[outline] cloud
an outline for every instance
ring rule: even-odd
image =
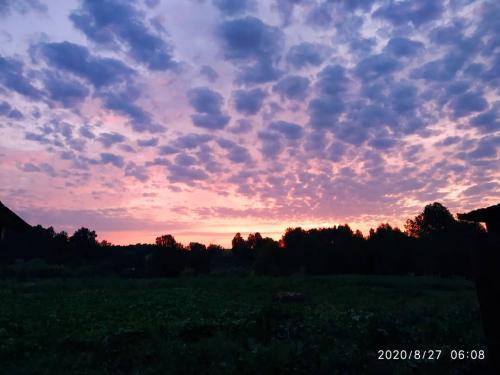
[[[236,123],[236,124],[232,126],[227,128],[228,131],[235,134],[242,134],[249,133],[252,129],[252,122],[247,119],[239,119]]]
[[[318,66],[322,64],[329,56],[332,52],[331,48],[326,45],[314,43],[304,42],[297,45],[292,46],[289,50],[286,56],[287,61],[293,68],[299,69],[308,66]]]
[[[389,21],[393,24],[397,26],[403,25],[407,23],[412,23],[416,28],[440,17],[444,10],[442,3],[431,0],[423,0],[416,2],[407,0],[395,2],[391,1],[381,6],[373,13],[373,17],[377,18],[381,18]]]
[[[222,129],[228,124],[230,117],[220,111],[224,101],[222,95],[206,87],[198,87],[189,90],[187,94],[189,103],[198,113],[191,116],[192,121],[195,126],[207,129],[215,130]]]
[[[161,1],[162,0],[145,0],[145,3],[148,7],[153,8],[157,6]]]
[[[39,89],[38,89],[30,83],[30,79],[26,77],[23,70],[24,64],[19,60],[12,58],[5,58],[0,55],[0,84],[6,88],[14,91],[32,100],[39,100],[42,98],[42,94]]]
[[[194,109],[199,113],[212,114],[221,114],[221,107],[224,101],[223,97],[218,93],[212,90],[207,87],[198,87],[189,90],[187,94],[189,102]]]
[[[239,68],[236,79],[236,83],[243,85],[250,85],[261,84],[270,82],[275,81],[281,77],[284,73],[283,71],[277,68],[273,65],[271,61],[267,60],[260,60],[252,65],[244,65]]]
[[[377,149],[384,150],[388,149],[392,147],[396,144],[396,140],[395,139],[390,137],[383,136],[381,137],[376,137],[372,139],[369,143],[369,145]]]
[[[424,44],[418,41],[416,41],[403,37],[397,37],[390,39],[384,49],[384,51],[398,57],[410,57],[414,56],[424,49]]]
[[[452,46],[472,56],[480,49],[483,48],[483,36],[477,32],[468,37],[464,37],[463,30],[467,29],[468,25],[461,20],[454,20],[453,25],[440,26],[433,29],[429,34],[431,42],[441,46]]]
[[[491,181],[493,182],[487,182],[473,185],[462,192],[464,196],[480,196],[495,191],[500,191],[500,185],[496,182]]]
[[[279,156],[282,151],[283,147],[278,134],[276,132],[268,131],[262,131],[257,134],[258,138],[261,142],[261,148],[260,150],[262,154],[266,159],[270,159],[274,160]]]
[[[357,76],[366,81],[376,79],[380,77],[388,75],[396,71],[402,67],[399,61],[393,58],[389,55],[381,53],[383,54],[372,55],[360,61],[355,68],[355,72]]]
[[[115,0],[83,0],[80,9],[71,13],[70,18],[76,28],[83,32],[89,39],[98,44],[113,50],[119,49],[123,46],[129,56],[136,61],[145,65],[150,69],[162,71],[172,69],[177,65],[172,56],[172,47],[161,37],[152,33],[144,21],[146,15],[136,9],[132,3]]]
[[[174,146],[181,149],[193,149],[198,147],[208,142],[213,139],[213,136],[206,134],[199,134],[191,133],[179,137],[173,142]]]
[[[116,167],[118,168],[122,168],[125,164],[124,159],[122,156],[110,153],[101,153],[100,156],[100,164],[111,164]]]
[[[326,150],[326,157],[330,160],[334,162],[340,162],[345,154],[346,150],[346,146],[342,143],[337,141],[333,141],[328,147]]]
[[[81,83],[75,80],[65,77],[60,76],[51,72],[47,72],[43,80],[45,89],[48,93],[49,98],[54,101],[60,102],[65,107],[75,107],[88,97],[90,93],[89,89]]]
[[[245,115],[254,115],[259,112],[263,104],[263,102],[267,94],[264,90],[257,88],[250,90],[237,90],[232,93],[233,97],[235,108],[237,112]]]
[[[290,75],[282,79],[277,83],[273,87],[273,92],[279,93],[282,98],[285,97],[291,100],[303,100],[306,96],[309,85],[310,82],[308,78],[294,75]]]
[[[14,120],[20,120],[24,118],[24,115],[18,110],[14,108],[12,108],[10,104],[4,101],[0,101],[0,115],[8,118]]]
[[[247,17],[226,21],[222,23],[220,30],[220,35],[222,39],[224,48],[224,54],[227,59],[234,60],[268,60],[272,61],[276,56],[279,56],[284,44],[284,37],[283,33],[279,28],[270,26],[264,23],[259,19],[248,15]]]
[[[448,96],[453,96],[458,95],[464,93],[468,90],[470,86],[470,82],[466,81],[457,81],[450,83],[447,87],[446,92]]]
[[[337,120],[341,113],[345,110],[345,106],[343,101],[341,98],[333,96],[323,96],[314,99],[310,101],[308,107],[308,111],[310,118],[310,125],[316,128],[332,128],[336,124]]]
[[[135,132],[147,132],[154,133],[163,132],[166,128],[162,125],[156,124],[151,117],[151,115],[139,106],[133,102],[137,99],[139,94],[136,90],[128,88],[128,89],[120,91],[109,91],[101,93],[100,96],[102,98],[105,108],[109,109],[129,118],[129,124]]]
[[[217,8],[221,13],[227,16],[234,16],[243,14],[248,11],[254,10],[256,6],[255,0],[212,0],[212,2]]]
[[[453,111],[453,116],[456,118],[464,117],[474,112],[479,112],[483,111],[487,108],[488,104],[481,93],[473,92],[467,92],[455,98],[451,103],[451,108]]]
[[[211,67],[207,65],[203,65],[200,69],[200,74],[201,74],[206,77],[209,82],[214,83],[219,77],[218,73]]]
[[[88,227],[90,222],[92,225],[92,229],[96,229],[99,235],[101,231],[105,232],[108,231],[127,232],[146,228],[155,231],[159,231],[164,230],[165,226],[169,224],[164,221],[157,221],[136,217],[126,208],[75,209],[61,209],[53,207],[48,208],[32,207],[28,209],[21,209],[20,213],[29,223],[40,223],[71,231],[83,226]]]
[[[25,139],[28,140],[34,141],[41,144],[50,144],[51,142],[49,139],[42,134],[37,134],[29,131],[25,133]]]
[[[25,164],[21,165],[20,169],[25,172],[40,172],[40,168],[39,167],[32,163],[23,163]]]
[[[209,178],[209,176],[203,169],[196,167],[186,167],[181,165],[173,164],[166,167],[169,173],[168,178],[171,183],[179,182],[188,184],[192,184],[194,182],[205,180]]]
[[[169,145],[164,145],[166,146],[161,146],[159,149],[159,154],[162,155],[170,155],[178,153],[179,151],[178,149]]]
[[[349,81],[347,77],[345,68],[339,65],[329,65],[319,72],[317,81],[316,86],[319,92],[324,95],[336,95],[346,90]]]
[[[38,13],[42,13],[42,14],[47,12],[47,6],[41,2],[37,0],[0,0],[0,17],[4,17],[9,16],[12,12],[16,12],[21,14],[25,14],[31,11],[34,11]]]
[[[449,136],[444,139],[436,144],[436,145],[441,146],[448,146],[456,144],[461,141],[461,137],[455,136]]]
[[[440,59],[434,60],[426,63],[422,66],[413,70],[412,73],[412,77],[422,79],[433,81],[447,81],[452,80],[465,63],[465,55],[454,52],[449,52],[447,55]]]
[[[416,86],[410,83],[404,82],[395,84],[391,88],[391,92],[390,96],[391,104],[395,112],[401,114],[410,111],[415,110],[417,106],[417,95],[418,91]]]
[[[353,52],[362,56],[369,54],[370,54],[377,43],[375,38],[363,38],[359,36],[359,37],[351,39],[349,42],[349,46],[352,52]]]
[[[325,131],[317,130],[316,131],[310,132],[306,134],[303,144],[304,149],[308,155],[317,155],[321,154],[324,149],[326,148],[327,144],[327,137]]]
[[[36,48],[41,54],[49,66],[58,68],[76,75],[86,80],[97,88],[100,88],[129,80],[135,75],[135,71],[130,68],[120,61],[112,58],[102,58],[92,55],[86,47],[66,41],[58,43],[40,43]]]
[[[275,121],[270,124],[269,127],[270,130],[275,131],[285,136],[286,138],[294,140],[299,139],[303,136],[303,128],[299,125],[292,123],[284,121]]]
[[[244,147],[232,141],[225,139],[221,138],[216,141],[220,147],[228,151],[226,155],[227,159],[235,163],[245,163],[247,164],[252,162],[252,158],[248,150]]]
[[[84,126],[86,125],[79,127],[79,134],[84,137],[88,139],[93,139],[95,138],[95,134],[92,131],[89,126]]]
[[[13,17],[5,23],[4,54],[0,62],[0,128],[9,145],[0,157],[13,163],[12,177],[38,178],[53,175],[54,189],[32,185],[33,196],[42,196],[49,202],[67,199],[54,193],[67,187],[81,193],[83,200],[90,185],[94,192],[85,204],[99,198],[107,205],[113,198],[113,192],[126,186],[131,195],[138,186],[148,184],[148,193],[165,188],[183,192],[172,199],[186,199],[195,206],[214,193],[227,197],[227,205],[247,204],[262,207],[266,210],[226,209],[227,215],[286,220],[332,222],[366,219],[367,215],[413,216],[413,203],[437,198],[454,205],[492,201],[497,186],[492,184],[498,169],[500,116],[497,100],[500,77],[499,6],[492,1],[452,0],[446,3],[402,0],[274,0],[270,2],[217,0],[165,1],[78,0],[75,11],[61,12],[50,6],[46,16],[64,28],[38,26],[14,28],[16,2],[9,1]],[[141,201],[137,209],[149,210],[163,194]],[[10,186],[4,186],[5,194],[15,196]],[[77,35],[64,27],[77,25]],[[19,199],[33,199],[22,192]],[[30,12],[25,22],[37,15]],[[458,201],[456,191],[463,192]]]
[[[500,105],[497,106],[474,117],[472,119],[470,122],[471,125],[484,132],[494,132],[500,130]]]
[[[146,168],[142,166],[137,165],[133,162],[128,162],[126,166],[125,167],[124,172],[125,176],[130,176],[136,178],[139,182],[144,182],[148,181],[149,177]]]
[[[211,130],[217,130],[224,129],[228,123],[230,119],[230,117],[226,115],[222,114],[195,114],[191,116],[193,124],[198,127]]]
[[[149,139],[144,139],[142,140],[140,139],[136,142],[139,147],[153,147],[157,146],[159,142],[159,138],[154,137]]]
[[[480,140],[477,145],[475,149],[467,154],[468,158],[477,159],[485,159],[485,158],[489,159],[496,158],[497,154],[497,151],[500,147],[500,137],[485,137]]]
[[[259,84],[273,81],[278,79],[284,74],[281,70],[277,68],[276,64],[281,56],[284,44],[284,34],[280,29],[266,24],[256,17],[248,16],[247,17],[229,20],[222,23],[219,29],[219,36],[221,40],[225,58],[236,64],[237,70],[236,83],[244,85],[248,85]]]
[[[195,158],[190,155],[183,153],[179,153],[174,159],[175,163],[180,166],[187,167],[194,165],[196,165],[197,161],[196,158]]]
[[[25,172],[31,173],[36,172],[44,173],[50,177],[56,177],[59,175],[56,171],[53,166],[45,162],[38,165],[29,162],[23,164],[19,166],[19,169]]]
[[[101,143],[105,148],[109,148],[118,143],[123,143],[126,139],[126,137],[121,134],[114,132],[110,133],[101,133],[97,139],[97,141]]]
[[[333,20],[332,13],[332,4],[327,2],[323,2],[312,8],[309,12],[306,17],[306,21],[308,25],[312,26],[314,28],[321,29],[325,29],[329,28],[332,24]]]

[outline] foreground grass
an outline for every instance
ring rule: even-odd
[[[267,278],[263,277],[222,277],[208,276],[160,280],[126,280],[44,281],[28,283],[0,282],[0,373],[11,374],[232,374],[303,374],[384,374],[393,373],[410,374],[477,373],[483,371],[484,361],[450,361],[450,349],[485,349],[473,283],[463,280],[408,277],[377,277],[355,276]],[[439,349],[443,351],[440,360],[383,361],[377,359],[377,349]],[[306,303],[287,304],[272,302],[272,294],[279,291],[303,292],[307,297]]]

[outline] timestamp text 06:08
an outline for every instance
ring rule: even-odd
[[[386,350],[377,350],[377,358],[380,360],[437,360],[443,357],[443,350],[439,349],[414,349],[410,350],[402,349],[386,349]],[[460,350],[454,349],[449,352],[449,358],[453,360],[482,360],[486,358],[485,350]]]

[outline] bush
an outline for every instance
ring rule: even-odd
[[[5,276],[9,278],[15,278],[21,280],[44,278],[68,278],[71,274],[70,270],[66,267],[61,265],[53,265],[47,264],[43,259],[34,259],[26,262],[16,262],[16,263],[6,267],[5,272]]]

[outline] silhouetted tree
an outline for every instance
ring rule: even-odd
[[[260,247],[263,240],[263,239],[260,233],[257,232],[253,234],[251,233],[249,234],[246,243],[246,245],[249,249],[254,250],[259,247]]]
[[[411,236],[416,237],[420,237],[442,233],[448,230],[455,224],[455,220],[447,208],[440,203],[435,202],[426,206],[421,214],[420,214],[413,219],[408,219],[405,226],[406,232]]]
[[[379,274],[396,274],[413,272],[412,257],[412,242],[410,238],[397,227],[393,228],[388,223],[379,225],[376,230],[371,229],[367,244],[370,254],[370,260],[372,272]]]
[[[165,235],[156,238],[156,245],[152,253],[146,256],[146,261],[147,271],[150,276],[161,277],[167,277],[178,276],[184,267],[184,262],[183,249],[182,245],[177,243],[172,235]]]
[[[77,256],[82,257],[89,260],[91,259],[95,260],[97,257],[97,252],[98,244],[96,239],[97,235],[95,231],[92,231],[87,228],[83,227],[74,232],[74,233],[69,239],[70,244],[74,252]]]
[[[53,238],[52,255],[51,260],[57,263],[61,263],[65,262],[70,259],[71,253],[69,244],[69,240],[67,232],[63,231],[55,234]]]
[[[263,238],[262,237],[256,242],[255,249],[255,259],[253,267],[256,274],[264,275],[277,275],[281,274],[285,271],[286,265],[284,261],[284,250],[280,247],[278,242],[269,237]]]
[[[207,248],[207,252],[211,258],[215,256],[221,255],[224,253],[224,249],[222,246],[215,244],[210,244]]]
[[[28,261],[38,259],[50,266],[54,264],[69,264],[73,267],[89,264],[93,267],[84,267],[94,274],[115,274],[133,276],[176,276],[188,265],[196,274],[207,273],[212,268],[252,267],[257,274],[287,274],[298,272],[314,274],[363,273],[396,274],[407,273],[423,274],[472,276],[474,254],[486,232],[478,223],[457,221],[443,204],[436,202],[425,206],[420,214],[405,223],[406,233],[388,224],[381,224],[365,239],[360,231],[353,232],[348,224],[324,228],[305,230],[301,228],[288,228],[279,242],[263,237],[258,232],[249,234],[246,241],[239,232],[234,236],[230,253],[217,245],[210,245],[207,249],[203,244],[192,242],[186,249],[170,235],[159,236],[154,244],[140,244],[125,246],[116,246],[106,241],[98,242],[96,233],[86,228],[79,228],[69,239],[66,232],[56,233],[53,228],[29,227],[21,235],[9,232],[0,241],[0,263],[9,264],[17,260]]]
[[[244,240],[240,233],[237,233],[232,241],[232,253],[236,260],[239,266],[250,266],[252,262],[253,258],[252,250],[247,241]]]
[[[307,245],[306,241],[307,237],[307,234],[302,228],[299,227],[295,228],[287,228],[281,240],[282,243],[287,253],[287,264],[289,272],[305,271],[305,260],[307,252]]]
[[[156,238],[156,245],[162,247],[176,247],[177,245],[177,243],[172,235],[168,234]]]
[[[189,245],[188,266],[194,270],[196,274],[206,274],[210,272],[210,259],[207,250],[206,246],[200,243],[192,242]]]
[[[476,224],[458,222],[452,215],[446,207],[439,203],[435,202],[426,206],[421,214],[417,216],[412,220],[408,220],[405,226],[407,233],[418,240],[414,249],[414,259],[416,272],[426,274],[455,275],[470,276],[472,272],[472,266],[471,249],[470,244],[474,243],[475,239],[480,235],[482,230],[480,226]]]

